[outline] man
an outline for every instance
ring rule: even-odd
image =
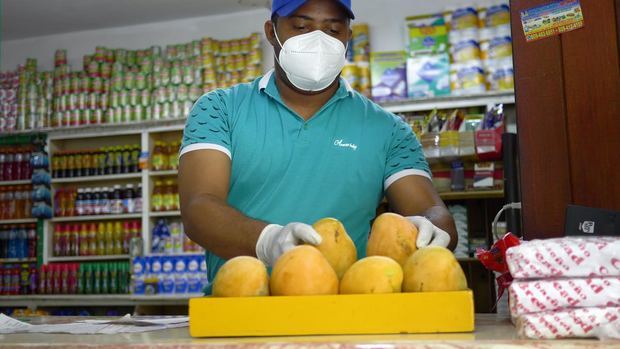
[[[351,37],[350,20],[354,18],[350,0],[273,0],[271,20],[266,22],[264,28],[267,39],[273,47],[276,59],[275,68],[254,82],[208,93],[198,100],[188,117],[180,154],[179,189],[183,222],[190,238],[207,249],[208,274],[211,281],[224,260],[241,255],[255,256],[271,267],[282,253],[298,244],[319,244],[322,238],[308,225],[323,217],[335,217],[342,222],[356,245],[359,259],[365,255],[370,223],[382,198],[386,196],[392,210],[409,218],[420,229],[417,246],[438,245],[454,248],[457,241],[455,223],[431,184],[429,168],[418,141],[408,125],[351,89],[339,75],[344,64],[346,47]]]

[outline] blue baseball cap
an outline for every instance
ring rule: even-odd
[[[272,15],[275,14],[282,17],[286,17],[290,15],[294,12],[308,0],[272,0]],[[350,18],[353,19],[355,18],[351,7],[351,0],[337,0],[343,7],[347,12]]]

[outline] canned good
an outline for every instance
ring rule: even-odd
[[[140,92],[140,96],[139,101],[140,99],[140,105],[145,106],[147,106],[151,104],[151,94],[150,90],[146,89]]]
[[[70,114],[70,121],[69,125],[74,126],[78,126],[80,123],[80,110],[73,110],[69,112]]]
[[[114,51],[111,49],[106,49],[105,54],[105,62],[110,64],[114,62]]]
[[[162,50],[161,46],[156,46],[154,45],[149,48],[150,55],[154,57],[158,57],[162,55]]]
[[[108,109],[104,112],[103,117],[102,123],[113,123],[114,121],[114,117],[115,109],[117,108],[112,108]]]
[[[189,116],[190,113],[193,105],[193,101],[192,101],[186,100],[188,101],[184,101],[182,105],[181,117],[185,117]]]
[[[142,90],[147,88],[147,78],[148,78],[147,74],[143,73],[140,73],[136,74],[135,86],[138,90]]]
[[[129,105],[129,93],[127,90],[123,90],[119,92],[119,106],[124,106]]]
[[[172,61],[176,59],[177,57],[177,50],[175,45],[167,45],[166,47],[166,51],[165,55],[167,60],[170,61]]]
[[[360,77],[359,76],[359,70],[356,64],[346,64],[343,68],[342,72],[341,73],[341,77],[345,79],[353,89],[358,90],[359,90]]]
[[[231,54],[231,42],[229,41],[220,41],[220,55],[223,56],[227,56]]]
[[[66,95],[68,96],[67,103],[67,109],[69,110],[73,110],[78,109],[78,98],[76,94],[69,94],[71,95]]]
[[[82,91],[81,80],[79,76],[75,75],[70,78],[70,93],[81,93]]]
[[[124,75],[121,73],[119,73],[112,78],[111,82],[111,86],[113,91],[120,91],[123,89],[124,85]]]
[[[125,64],[126,64],[127,56],[127,50],[123,49],[116,49],[114,52],[114,59],[116,63]]]
[[[124,116],[124,107],[119,107],[114,109],[114,114],[113,123],[122,123],[124,119],[123,114]]]
[[[188,100],[192,103],[196,101],[202,94],[202,90],[199,86],[195,85],[194,85],[189,88],[189,93]]]
[[[54,65],[56,66],[65,65],[67,64],[67,50],[63,49],[59,49],[55,51]]]
[[[176,90],[176,96],[178,101],[184,101],[188,99],[189,97],[189,90],[187,86],[185,85],[179,85],[177,89]]]
[[[101,109],[105,109],[109,108],[110,100],[110,94],[106,93],[104,93],[99,96],[99,105]]]
[[[235,55],[234,58],[235,70],[238,71],[243,71],[246,67],[246,63],[245,59],[243,55]]]
[[[129,50],[127,51],[126,64],[128,66],[135,66],[137,61],[136,52],[137,51]]]
[[[92,111],[90,110],[80,110],[79,113],[80,120],[79,121],[80,125],[89,124],[90,124],[90,116],[92,113]]]
[[[103,79],[109,79],[111,76],[112,71],[112,67],[110,63],[101,63],[100,66],[100,74]]]
[[[114,91],[110,93],[109,102],[109,107],[111,108],[115,108],[119,106],[120,106],[120,92],[116,92]]]
[[[153,68],[153,58],[148,56],[143,58],[140,64],[140,72],[144,74],[148,74],[148,73],[152,72]]]
[[[103,91],[103,80],[100,78],[93,78],[92,81],[92,92],[95,93],[102,93]]]
[[[63,88],[61,80],[57,80],[58,82],[54,84],[53,91],[55,96],[60,96],[62,93]]]
[[[80,109],[86,109],[87,107],[87,93],[81,93],[77,95],[77,108]]]
[[[204,69],[202,75],[202,79],[204,83],[210,83],[215,82],[216,78],[216,71],[213,69]]]
[[[235,55],[240,54],[240,51],[241,45],[239,40],[231,40],[230,43],[230,53],[231,55]]]
[[[139,99],[140,93],[140,91],[136,89],[133,89],[129,91],[129,104],[133,106],[135,106],[139,104],[140,103]]]
[[[182,69],[182,83],[186,84],[190,84],[194,83],[194,70],[192,66],[190,65],[184,65]]]
[[[166,102],[161,104],[162,109],[161,110],[161,119],[170,119],[172,114],[172,103],[170,102]]]
[[[177,85],[181,83],[182,81],[182,76],[180,64],[177,63],[179,62],[175,62],[172,66],[170,70],[170,83]]]
[[[191,42],[184,44],[184,49],[185,57],[183,58],[193,57],[194,55],[193,46],[192,42]]]
[[[69,77],[65,77],[62,81],[62,89],[61,94],[66,94],[71,93],[71,80]]]
[[[132,106],[128,105],[127,105],[122,108],[122,122],[126,123],[127,122],[131,122],[135,120],[135,111]]]
[[[103,62],[105,61],[106,53],[106,48],[101,46],[97,46],[95,49],[94,60],[98,62]]]
[[[85,92],[92,92],[93,90],[93,88],[91,78],[86,75],[83,75],[81,80],[82,91]]]
[[[225,71],[228,72],[232,72],[236,70],[235,65],[235,57],[231,55],[227,56],[226,56],[224,60],[225,64]]]
[[[153,106],[149,105],[145,107],[144,108],[144,120],[151,120],[152,116],[152,107]]]
[[[128,72],[125,74],[124,81],[124,88],[129,90],[135,88],[135,86],[136,74],[133,72]]]
[[[99,107],[99,105],[98,94],[94,93],[91,93],[87,95],[87,108],[90,109],[95,109]]]
[[[177,99],[176,88],[176,87],[171,85],[171,86],[166,87],[164,88],[164,92],[165,100],[168,101],[173,101]]]
[[[249,38],[244,38],[240,40],[240,48],[239,50],[241,54],[245,54],[249,53],[250,49],[250,38],[248,37]]]
[[[249,39],[250,39],[250,49],[259,49],[260,47],[261,35],[258,33],[252,33]]]
[[[193,56],[193,57],[201,55],[201,42],[198,40],[193,40],[191,43],[191,56]]]
[[[170,84],[171,83],[171,79],[170,70],[165,67],[164,67],[162,71],[160,72],[161,86],[166,86]]]
[[[246,59],[246,64],[249,65],[256,65],[261,64],[262,60],[262,53],[260,49],[253,48],[249,53],[247,58]]]
[[[185,59],[187,56],[187,54],[185,45],[181,44],[177,44],[176,46],[177,54],[177,58],[175,59],[180,60]]]
[[[133,106],[134,117],[134,121],[142,121],[146,119],[145,114],[145,108],[141,105],[135,105],[137,106]]]
[[[151,115],[151,119],[156,120],[158,120],[163,119],[162,114],[162,104],[158,103],[154,103],[150,114]]]
[[[100,77],[100,72],[99,65],[98,61],[94,60],[91,60],[87,68],[87,73],[90,78]]]

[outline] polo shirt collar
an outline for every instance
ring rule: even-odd
[[[260,92],[264,92],[271,97],[281,102],[280,94],[275,83],[275,70],[271,69],[260,79],[258,84],[258,88]],[[338,99],[350,96],[352,96],[354,91],[351,86],[344,78],[340,77],[340,85],[338,89],[332,98],[333,99]]]

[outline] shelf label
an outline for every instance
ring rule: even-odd
[[[584,24],[583,15],[579,0],[557,0],[553,2],[521,11],[521,20],[527,43],[548,37],[558,35],[581,28]]]

